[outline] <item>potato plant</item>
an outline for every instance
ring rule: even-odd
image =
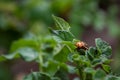
[[[109,65],[111,61],[110,56],[111,58],[112,52],[112,50],[110,45],[106,42],[99,38],[96,38],[95,41],[96,46],[91,46],[87,48],[89,49],[78,48],[78,46],[75,46],[76,43],[80,41],[81,40],[76,39],[72,33],[70,31],[70,27],[68,23],[59,17],[53,16],[56,26],[55,29],[49,28],[50,29],[45,32],[42,29],[39,35],[30,34],[25,37],[14,42],[11,47],[9,52],[11,53],[7,55],[1,55],[0,57],[0,61],[3,61],[8,60],[21,58],[27,62],[29,62],[33,61],[39,64],[39,71],[37,72],[32,72],[24,77],[23,80],[71,80],[70,74],[71,75],[75,75],[75,77],[72,77],[72,80],[120,80],[120,79],[118,76],[114,75],[113,74]]]

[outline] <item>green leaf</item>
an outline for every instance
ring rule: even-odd
[[[72,41],[74,37],[72,33],[64,30],[60,31],[62,30],[52,30],[52,33],[56,36],[60,38],[59,40],[68,41]],[[56,40],[56,37],[54,37],[55,38]],[[59,38],[57,38],[57,39],[58,39]]]
[[[19,58],[20,56],[16,53],[10,53],[12,54],[2,55],[0,57],[0,61],[10,60],[14,58]]]
[[[68,75],[68,71],[67,73],[65,69],[64,71],[64,68],[60,68],[55,75],[55,77],[59,77],[60,79],[61,80],[70,80]]]
[[[92,64],[94,67],[100,64],[101,64],[102,60],[98,58],[95,58],[92,62]]]
[[[46,66],[44,66],[44,71],[50,75],[50,76],[54,76],[54,75],[57,71],[59,68],[58,62],[57,64],[55,61],[48,61]]]
[[[108,73],[112,70],[111,69],[109,65],[102,64],[103,69]]]
[[[95,66],[101,64],[110,64],[111,60],[106,57],[105,55],[102,55],[96,58],[94,58],[93,62],[92,60],[92,65]]]
[[[84,69],[84,72],[92,74],[96,72],[95,71],[93,68],[88,67]]]
[[[76,62],[81,61],[80,55],[78,54],[73,54],[72,56],[72,60]]]
[[[112,54],[112,50],[111,46],[106,47],[103,51],[103,55],[104,54],[108,57],[110,57]]]
[[[76,67],[69,65],[67,65],[68,69],[68,72],[72,74],[75,74],[77,70],[76,71]]]
[[[76,54],[77,53],[73,54],[72,58],[73,60],[78,66],[83,67],[90,66],[90,61],[85,57],[87,56]],[[80,66],[81,65],[83,66]]]
[[[23,48],[21,48],[10,54],[6,55],[4,55],[0,56],[0,61],[3,61],[8,59],[9,60],[16,58],[21,57],[26,61],[32,61],[36,59],[37,59],[38,55],[38,52],[31,48],[25,47]]]
[[[38,44],[35,40],[27,39],[21,39],[19,40],[14,42],[11,47],[10,52],[13,52],[18,49],[24,47],[31,47],[37,50],[38,48]]]
[[[73,53],[69,53],[71,54],[68,54],[68,61],[73,62]]]
[[[67,64],[63,62],[59,62],[59,64],[60,68],[64,69],[64,71],[68,72],[68,65],[65,65]]]
[[[64,30],[69,31],[70,27],[69,25],[66,21],[61,18],[57,17],[53,15],[53,18],[55,22],[56,26],[56,28],[57,26],[59,30]]]
[[[68,59],[67,60],[68,56],[68,55],[70,52],[67,46],[63,46],[63,47],[55,56],[54,54],[54,59],[60,62],[66,62]]]
[[[39,72],[32,72],[32,73],[26,76],[25,76],[23,80],[51,80],[50,76],[47,74]]]
[[[64,44],[68,46],[69,46],[70,50],[73,51],[77,48],[76,47],[74,43],[70,41],[62,41],[62,44]]]
[[[98,58],[100,58],[102,63],[106,64],[110,64],[111,60],[104,55],[102,55]]]
[[[104,80],[106,76],[106,74],[103,70],[99,69],[98,69],[95,74],[94,76],[94,80]]]
[[[59,37],[55,35],[53,35],[53,39],[58,43],[61,43],[63,40]]]
[[[26,61],[32,61],[37,59],[38,57],[39,52],[38,54],[38,52],[31,48],[22,48],[18,50],[19,55]]]
[[[101,39],[100,38],[96,38],[95,40],[96,46],[100,54],[103,54],[107,56],[107,57],[111,56],[112,52],[111,46],[109,46],[109,44]]]
[[[92,47],[90,47],[86,52],[86,57],[87,55],[88,59],[92,61],[96,56],[97,55],[96,50],[96,48]]]
[[[70,29],[70,27],[68,23],[61,18],[57,17],[53,15],[53,19],[55,20],[56,25],[58,28],[58,30],[54,30],[50,29],[50,30],[54,35],[55,33],[54,39],[59,41],[56,42],[63,40],[64,41],[72,41],[74,37],[72,33],[71,33],[69,29]],[[56,36],[56,37],[55,38],[55,36]],[[58,37],[59,37],[59,38],[58,39]]]

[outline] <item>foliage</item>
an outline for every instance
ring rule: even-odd
[[[30,36],[39,35],[42,30],[42,33],[40,34],[46,33],[46,30],[41,29],[41,26],[46,27],[53,26],[53,21],[51,17],[51,14],[54,14],[61,17],[65,19],[70,23],[71,27],[71,31],[74,35],[75,37],[77,36],[80,40],[83,35],[88,35],[83,33],[90,28],[94,29],[94,31],[97,30],[96,34],[97,33],[101,30],[103,30],[107,28],[111,38],[110,38],[112,43],[112,38],[114,37],[117,41],[113,41],[116,43],[116,42],[120,42],[119,35],[120,35],[119,18],[118,20],[119,3],[116,2],[120,0],[0,0],[0,55],[3,54],[14,53],[10,58],[8,55],[9,59],[10,59],[15,56],[15,58],[19,58],[22,54],[20,53],[10,52],[12,51],[11,49],[9,53],[8,50],[9,50],[12,43],[16,40],[20,38],[25,35],[26,38],[26,34],[30,30],[31,33],[27,35],[27,36],[30,35]],[[119,73],[120,71],[119,66],[120,68],[120,61],[119,63],[120,54],[119,56],[120,48],[119,43],[117,43],[117,45],[113,43],[112,44],[113,46],[116,45],[116,48],[113,48],[113,53],[115,49],[115,53],[113,54],[115,59],[113,63],[115,65],[112,65],[114,70]],[[4,75],[3,74],[5,71],[6,73],[6,77],[10,70],[6,70],[5,67],[10,68],[9,66],[14,65],[10,63],[6,66],[6,62],[4,62],[5,64],[0,64],[1,68],[0,69],[0,74]],[[61,38],[54,36],[56,41],[61,41]],[[49,45],[46,40],[46,46],[44,47],[48,47]],[[2,79],[0,80],[8,80],[9,79],[4,79],[7,78],[2,76],[4,78]],[[62,43],[68,44],[71,42],[64,42]],[[2,60],[5,60],[5,57],[2,57]],[[27,42],[31,42],[33,40],[31,40]],[[19,50],[15,52],[19,52],[21,50]],[[32,51],[34,51],[36,52],[33,48]],[[22,42],[25,44],[26,44],[26,42]],[[8,75],[8,77],[10,80],[9,76],[11,75]],[[60,34],[61,34],[61,32],[57,33]],[[103,37],[103,35],[99,36],[102,37]],[[25,51],[23,52],[27,52],[29,51]],[[68,31],[67,33],[64,34],[68,34]],[[55,44],[51,45],[54,46],[54,45]],[[25,58],[23,57],[22,57],[23,59]],[[13,55],[16,54],[18,55]],[[39,29],[40,27],[40,31]]]
[[[68,23],[59,17],[53,16],[53,20],[54,19],[56,24],[56,28],[55,30],[50,28],[50,31],[46,30],[46,34],[32,35],[32,33],[28,35],[24,38],[16,41],[12,44],[10,52],[10,54],[0,56],[0,59],[1,61],[9,59],[17,58],[21,58],[26,61],[28,62],[33,61],[37,62],[39,65],[39,70],[41,71],[36,72],[32,72],[23,79],[24,80],[69,80],[69,74],[74,74],[78,75],[75,77],[76,80],[78,76],[79,78],[77,79],[81,80],[119,80],[120,78],[116,76],[113,75],[111,69],[109,65],[111,61],[110,58],[110,57],[112,53],[111,46],[106,42],[99,38],[96,38],[95,41],[96,46],[94,47],[89,47],[89,49],[88,50],[80,49],[78,50],[75,45],[76,42],[80,40],[75,39],[74,35],[70,32],[70,27]]]

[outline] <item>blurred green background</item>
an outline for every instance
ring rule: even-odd
[[[120,18],[120,9],[119,11],[120,5],[120,1],[118,0],[0,0],[0,55],[4,54],[8,54],[11,45],[14,41],[19,39],[26,35],[30,32],[34,34],[39,34],[41,30],[45,30],[49,27],[54,27],[54,23],[51,15],[53,14],[60,17],[65,19],[70,24],[72,33],[79,39],[85,41],[89,46],[94,45],[94,39],[98,37],[99,37],[109,42],[113,49],[113,53],[112,58],[114,59],[111,65],[114,72],[119,75],[120,69],[120,44],[120,22],[119,24]],[[37,70],[36,64],[34,63],[25,63],[24,61],[20,60],[12,60],[14,61],[10,61],[0,62],[0,80],[22,80],[20,79],[26,72],[30,72],[31,68],[33,70]],[[44,28],[44,29],[41,28],[45,27]]]

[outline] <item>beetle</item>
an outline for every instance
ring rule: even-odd
[[[88,50],[88,47],[86,43],[82,41],[78,41],[80,42],[76,42],[75,47],[76,45],[77,49],[81,49]]]

